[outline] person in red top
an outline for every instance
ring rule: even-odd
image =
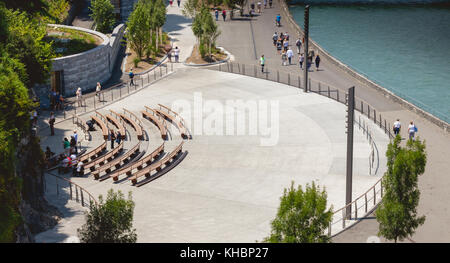
[[[225,22],[226,18],[226,12],[225,8],[222,12],[223,19]]]

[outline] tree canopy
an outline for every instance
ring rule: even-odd
[[[86,222],[78,232],[81,242],[86,243],[135,243],[137,239],[135,231],[132,227],[134,205],[130,190],[128,200],[125,199],[123,194],[120,190],[116,193],[111,188],[108,192],[106,201],[104,203],[102,195],[99,196],[99,204],[97,205],[91,203],[91,208],[86,217],[87,218]]]
[[[92,0],[90,9],[92,12],[91,16],[96,24],[96,29],[101,32],[104,33],[109,33],[112,29],[115,23],[114,8],[115,7],[111,4],[110,0]]]
[[[330,242],[330,237],[324,234],[332,219],[332,208],[327,209],[327,195],[325,190],[321,190],[313,181],[311,185],[307,184],[304,192],[300,184],[297,189],[294,188],[294,183],[293,181],[289,189],[284,189],[284,193],[282,197],[276,218],[271,223],[272,229],[271,234],[263,241],[273,243],[325,243]]]
[[[385,194],[380,205],[376,211],[376,217],[379,224],[379,235],[396,242],[414,234],[416,228],[424,223],[426,216],[418,216],[417,209],[420,197],[420,192],[418,188],[418,176],[424,173],[425,169],[426,161],[425,143],[422,143],[419,139],[415,140],[408,140],[405,148],[400,146],[401,138],[398,134],[392,143],[388,144],[388,149],[386,153],[387,159],[387,170],[383,179],[382,183],[385,189]]]

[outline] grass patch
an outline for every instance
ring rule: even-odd
[[[94,48],[103,42],[103,40],[91,34],[76,30],[65,28],[54,28],[48,27],[47,31],[47,35],[43,40],[51,44],[53,49],[57,57],[61,57],[80,53]]]

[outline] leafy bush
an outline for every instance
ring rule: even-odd
[[[124,196],[120,190],[116,194],[111,188],[108,192],[106,202],[104,202],[101,194],[99,197],[99,202],[98,206],[91,204],[91,209],[87,216],[86,224],[83,225],[81,229],[78,229],[78,234],[81,242],[86,243],[135,243],[137,239],[135,231],[132,227],[134,204],[133,203],[130,190],[128,200],[124,200]]]
[[[97,26],[97,30],[103,33],[109,33],[112,29],[115,23],[114,8],[115,7],[111,4],[110,0],[92,0],[90,9],[92,12],[91,16],[94,20]]]

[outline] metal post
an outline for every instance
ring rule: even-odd
[[[381,114],[379,114],[379,120],[380,128],[382,128],[382,121]]]
[[[84,205],[84,203],[83,192],[81,188],[80,192],[81,196],[81,201],[83,207]]]
[[[160,70],[160,77],[162,77],[162,68],[160,67],[159,66]]]
[[[288,73],[288,85],[290,85],[290,73]]]
[[[79,201],[78,196],[78,189],[77,185],[75,185],[76,195],[76,202],[78,202]]]
[[[243,75],[245,75],[245,64],[241,64],[243,65]]]
[[[337,90],[337,100],[339,103],[339,90]]]
[[[387,125],[386,120],[384,120],[385,132],[386,134],[387,132]]]
[[[305,6],[304,15],[304,37],[305,41],[304,46],[305,60],[306,64],[305,62],[306,66],[308,62],[309,48],[309,5],[307,5]],[[307,65],[304,71],[304,88],[305,86],[304,92],[308,92],[308,74]]]
[[[328,97],[330,97],[330,87],[328,85]]]
[[[268,74],[269,72],[267,68],[266,69],[266,73],[265,71],[266,75],[266,80],[268,80]]]
[[[233,64],[231,61],[230,66],[230,72],[233,73]]]
[[[320,95],[321,93],[321,86],[319,81],[318,83],[318,89]]]
[[[368,111],[368,118],[370,121],[370,107],[371,106],[367,105]]]
[[[238,68],[239,74],[241,74],[240,68],[240,64],[239,63],[237,64]]]
[[[361,112],[363,115],[364,111],[363,109],[364,109],[363,105],[363,101],[361,101]]]
[[[346,177],[346,206],[352,202],[352,176],[353,154],[353,133],[354,111],[354,92],[355,88],[354,86],[348,89],[348,101],[347,124],[347,154]],[[346,213],[350,218],[351,214],[351,205],[347,206],[347,211]]]
[[[111,90],[111,103],[113,100],[113,87]]]
[[[298,88],[301,89],[301,80],[299,75],[298,78]]]
[[[355,219],[356,221],[358,217],[357,210],[357,200],[355,200]]]
[[[373,203],[375,206],[376,202],[376,196],[375,185],[373,188],[374,196],[374,201]]]
[[[153,70],[154,74],[154,80],[156,80],[156,70]]]
[[[277,69],[277,81],[279,84],[279,71]]]
[[[367,193],[365,193],[365,213],[367,213],[368,206],[367,205]]]
[[[257,75],[257,69],[255,64],[254,66],[254,77],[258,76]]]

